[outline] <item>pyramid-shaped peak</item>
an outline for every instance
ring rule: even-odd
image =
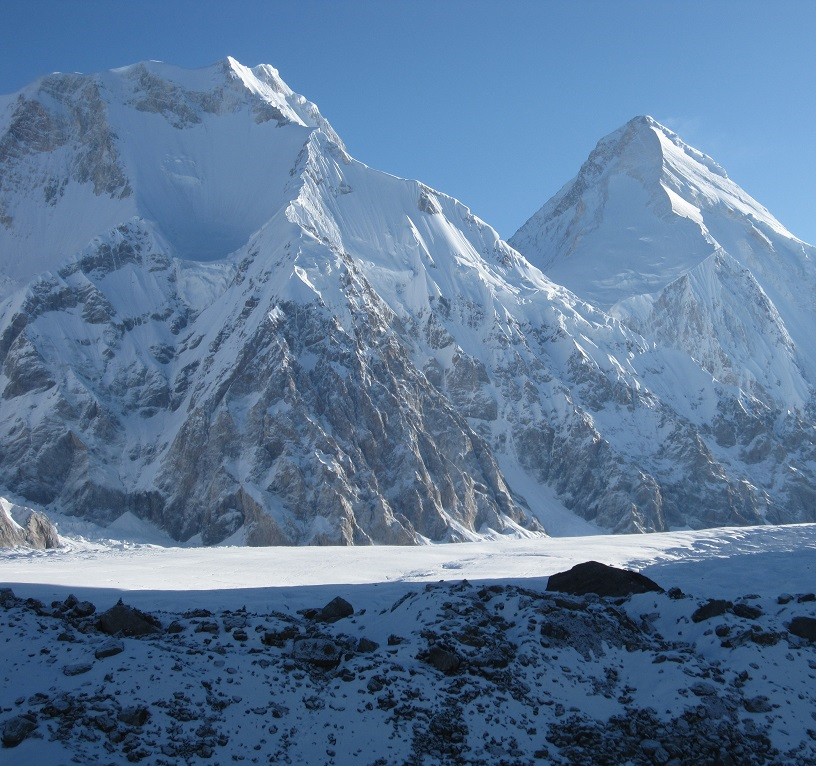
[[[640,115],[631,119],[621,127],[600,140],[588,161],[589,165],[604,165],[609,162],[624,157],[630,162],[636,162],[645,170],[649,168],[655,170],[667,164],[674,166],[683,175],[687,175],[692,169],[689,162],[703,167],[694,169],[694,175],[702,170],[724,179],[728,178],[726,171],[711,157],[686,143],[672,130],[648,115]]]

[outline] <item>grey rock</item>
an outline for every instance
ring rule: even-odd
[[[320,637],[298,639],[294,641],[292,655],[294,659],[321,668],[333,668],[340,662],[342,655],[342,648],[331,639]]]
[[[115,638],[111,638],[98,646],[94,652],[96,659],[101,659],[114,656],[124,651],[124,643],[120,640]]]

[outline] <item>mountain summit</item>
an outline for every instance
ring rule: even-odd
[[[734,383],[780,408],[806,406],[816,377],[816,355],[809,307],[816,292],[815,249],[792,235],[768,211],[734,183],[714,160],[683,143],[675,134],[649,117],[637,117],[599,142],[577,176],[527,222],[509,242],[556,281],[604,309],[652,341],[686,350],[719,380]]]
[[[231,58],[194,72],[150,61],[97,75],[50,75],[4,101],[0,119],[0,265],[6,297],[0,304],[0,487],[28,505],[105,524],[131,513],[184,542],[254,544],[405,544],[604,530],[623,532],[814,519],[813,379],[802,355],[810,320],[794,306],[810,278],[809,247],[793,239],[708,159],[647,118],[638,118],[601,143],[578,175],[514,240],[523,257],[461,203],[420,183],[378,172],[351,158],[318,108],[289,89],[271,66],[247,68]],[[802,271],[800,280],[773,280],[775,258],[787,258]],[[541,273],[580,262],[566,289]],[[766,242],[748,253],[742,242]]]
[[[735,184],[713,159],[682,142],[677,135],[648,116],[636,117],[598,143],[576,177],[563,188],[509,239],[510,243],[554,279],[605,310],[632,296],[654,293],[723,248],[738,257],[757,235],[752,232],[798,242],[770,213]]]

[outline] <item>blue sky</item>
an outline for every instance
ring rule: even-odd
[[[318,104],[357,159],[387,172],[420,180],[460,199],[507,238],[575,173],[598,140],[637,114],[650,114],[723,165],[731,176],[800,238],[816,244],[816,0],[648,0],[577,0],[573,3],[541,0],[333,0],[194,0],[3,0],[0,33],[0,93],[10,93],[49,71],[96,71],[154,58],[189,67],[205,66],[229,54],[245,64],[272,63],[292,88]]]

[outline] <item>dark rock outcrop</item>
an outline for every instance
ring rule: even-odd
[[[11,748],[17,746],[29,736],[37,727],[36,721],[26,716],[16,716],[5,721],[2,726],[2,743],[3,747]]]
[[[804,616],[797,616],[792,619],[788,627],[789,632],[794,635],[812,642],[816,640],[816,618]]]
[[[321,609],[315,617],[317,621],[332,623],[344,618],[352,616],[354,612],[353,606],[343,598],[338,596],[333,599]]]
[[[548,580],[547,590],[581,596],[591,593],[604,597],[623,597],[635,594],[651,592],[663,592],[662,588],[649,578],[639,573],[610,566],[594,561],[589,561],[575,566],[567,571],[551,575]]]
[[[160,632],[160,623],[152,616],[132,607],[125,605],[120,598],[118,603],[108,610],[100,615],[97,624],[99,630],[110,635],[119,635],[136,637],[154,634]]]
[[[693,622],[698,623],[724,614],[733,607],[732,602],[720,599],[710,599],[698,608],[691,616]]]

